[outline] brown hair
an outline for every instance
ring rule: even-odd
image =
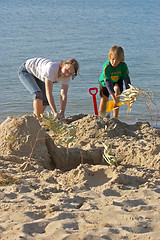
[[[66,60],[67,61],[62,61],[60,64],[58,74],[58,78],[60,76],[60,72],[62,67],[62,64],[71,64],[74,68],[75,72],[72,77],[73,80],[75,76],[77,76],[79,68],[79,65],[77,61],[73,58],[70,59]]]
[[[118,46],[113,46],[110,50],[108,54],[108,59],[110,60],[113,56],[115,59],[119,59],[122,63],[124,60],[124,51],[122,47]]]

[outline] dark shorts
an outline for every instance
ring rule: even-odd
[[[103,94],[104,95],[107,97],[109,97],[109,93],[107,87],[105,87],[101,84],[99,82],[100,94],[101,98]],[[120,89],[121,94],[123,91],[123,80],[119,80],[119,81],[113,84],[113,88],[115,85],[115,84],[119,84],[118,85]]]
[[[43,104],[44,106],[48,106],[49,105],[46,95],[45,84],[46,83],[40,80],[34,76],[35,80],[37,84],[41,90],[43,97]]]

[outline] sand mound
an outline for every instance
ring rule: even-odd
[[[4,160],[8,160],[21,163],[24,163],[30,159],[37,163],[45,168],[52,169],[55,167],[65,170],[70,169],[79,165],[83,160],[84,163],[97,164],[101,162],[101,153],[99,149],[95,150],[84,151],[79,148],[75,147],[70,149],[68,155],[66,148],[63,146],[56,146],[52,138],[45,131],[40,125],[38,121],[32,116],[24,116],[20,118],[7,118],[0,126],[0,155]],[[84,159],[82,160],[82,154]]]
[[[121,164],[125,164],[143,166],[148,168],[152,168],[159,169],[160,165],[160,130],[153,130],[148,122],[138,122],[133,125],[129,125],[120,121],[116,119],[102,118],[98,116],[88,115],[78,120],[71,122],[76,126],[77,130],[77,136],[74,142],[70,146],[74,147],[78,146],[82,149],[89,151],[92,149],[101,150],[101,155],[103,151],[103,147],[102,142],[108,145],[112,145],[113,152]]]
[[[0,155],[4,158],[11,159],[12,162],[13,158],[16,162],[18,161],[22,162],[27,160],[29,158],[32,151],[33,150],[32,158],[36,159],[40,165],[43,165],[43,167],[49,168],[51,164],[51,162],[45,142],[46,134],[46,132],[42,129],[41,128],[37,120],[32,116],[24,116],[20,118],[14,118],[8,117],[0,126]],[[36,141],[36,146],[34,149],[34,145]]]
[[[133,125],[129,125],[121,122],[119,120],[107,118],[102,118],[98,116],[90,115],[84,115],[80,114],[67,119],[68,125],[73,124],[76,128],[76,138],[69,146],[69,155],[65,147],[66,146],[56,146],[52,138],[53,132],[46,132],[40,125],[36,119],[32,116],[24,116],[20,118],[7,118],[0,126],[0,155],[9,160],[23,163],[29,158],[33,159],[42,166],[49,169],[53,169],[55,167],[64,170],[75,168],[81,163],[98,164],[107,164],[102,158],[102,156],[104,149],[102,142],[106,145],[112,146],[113,153],[121,164],[135,165],[142,166],[149,168],[159,169],[160,149],[160,134],[158,130],[153,132],[153,130],[148,123],[139,122]]]

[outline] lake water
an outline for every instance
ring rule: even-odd
[[[89,93],[89,88],[98,87],[98,79],[101,73],[102,65],[107,59],[107,55],[110,48],[114,45],[119,45],[123,47],[125,52],[125,60],[129,69],[131,81],[133,86],[141,88],[148,88],[160,94],[160,1],[130,0],[123,1],[119,0],[101,0],[97,1],[91,0],[60,0],[26,0],[0,0],[0,46],[1,51],[0,64],[0,123],[8,116],[21,116],[25,114],[32,114],[32,97],[20,82],[17,73],[19,67],[26,59],[34,57],[44,57],[59,61],[73,57],[77,59],[80,65],[80,75],[70,84],[68,96],[68,102],[66,110],[66,116],[82,113],[94,114],[92,97]],[[145,120],[149,121],[149,115],[145,104],[138,102],[134,102],[132,110],[127,117],[126,106],[121,107],[119,115],[120,119],[125,122],[134,123],[138,120]],[[60,84],[54,85],[53,93],[59,110],[59,100]],[[156,118],[156,110],[154,107],[152,111],[154,122]],[[160,96],[154,95],[159,108]],[[96,95],[98,106],[100,99],[99,94]],[[47,111],[51,111],[48,106]]]

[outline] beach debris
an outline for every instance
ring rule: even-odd
[[[149,113],[152,129],[153,127],[153,120],[152,113],[154,109],[155,109],[157,117],[156,120],[155,128],[157,128],[157,126],[159,119],[159,112],[158,107],[159,103],[157,99],[157,101],[155,101],[154,96],[160,96],[160,94],[156,93],[157,92],[150,90],[152,89],[144,89],[136,88],[129,84],[130,88],[125,90],[120,96],[122,98],[122,102],[126,103],[128,104],[127,115],[131,108],[132,104],[136,101],[138,101],[144,103],[147,107]]]
[[[102,156],[105,161],[111,166],[118,166],[118,161],[117,159],[112,152],[112,145],[108,145],[108,146],[102,142],[102,143],[104,147],[104,151]]]
[[[33,164],[32,166],[31,162],[29,158],[28,161],[23,163],[20,167],[21,171],[26,172],[24,171],[28,171],[34,169]]]
[[[0,171],[0,186],[5,186],[15,184],[18,182],[18,179],[17,179],[12,176],[8,174],[2,173],[4,172]]]
[[[128,114],[130,110],[131,112],[131,107],[134,102],[137,101],[137,97],[141,94],[147,90],[145,89],[141,89],[133,87],[131,84],[129,84],[130,88],[123,91],[123,93],[118,97],[121,97],[121,102],[118,102],[117,105],[118,107],[126,104],[128,105],[127,114]],[[113,111],[114,107],[114,102],[112,101],[108,101],[107,104],[107,112],[112,111]]]
[[[13,145],[16,140],[20,140],[21,138],[21,136],[18,136],[18,133],[14,133],[12,134],[11,134],[7,137],[5,137],[6,142],[7,140],[8,146],[8,151],[12,150],[13,149]]]
[[[137,100],[137,97],[140,96],[138,95],[142,93],[143,89],[136,88],[129,84],[130,88],[123,91],[123,93],[119,96],[122,98],[122,102],[127,103],[128,107],[127,112],[127,115],[131,109],[132,104]]]
[[[57,145],[66,144],[67,152],[68,154],[68,147],[69,143],[70,143],[75,139],[76,135],[76,129],[74,125],[69,125],[63,121],[60,120],[54,117],[52,113],[47,112],[47,114],[42,114],[43,124],[44,128],[49,130],[53,131],[54,135],[53,138]]]

